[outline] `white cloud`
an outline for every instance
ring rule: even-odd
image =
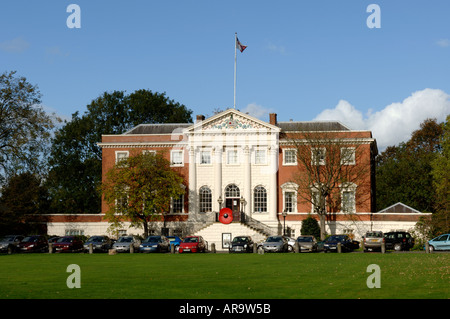
[[[450,95],[439,89],[426,89],[415,92],[401,102],[393,103],[376,112],[369,112],[364,116],[362,112],[357,109],[348,102],[343,100],[340,101],[335,108],[322,111],[314,120],[337,120],[348,126],[352,129],[361,130],[371,130],[375,139],[376,137],[379,150],[383,151],[387,146],[396,145],[409,139],[413,131],[419,129],[421,123],[427,118],[435,118],[440,122],[444,121],[447,115],[450,114]]]
[[[436,44],[441,47],[449,47],[450,45],[450,40],[448,39],[441,39],[437,41]]]
[[[277,45],[272,43],[270,43],[267,45],[267,49],[270,51],[282,54],[283,56],[286,52],[286,51],[285,47],[281,45]]]
[[[269,114],[273,112],[272,110],[264,107],[255,103],[250,103],[240,112],[246,113],[261,120],[266,120],[269,118]]]
[[[29,45],[29,44],[26,40],[21,37],[17,37],[17,38],[10,40],[2,42],[0,42],[0,50],[7,52],[14,53],[19,53],[23,52],[28,49]]]

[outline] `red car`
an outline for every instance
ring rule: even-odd
[[[53,245],[52,243],[53,251],[58,252],[65,252],[69,251],[71,252],[78,251],[82,251],[83,249],[83,241],[77,237],[75,236],[66,236],[59,238]]]
[[[204,240],[201,236],[188,236],[181,242],[179,248],[178,252],[180,253],[187,252],[206,252],[206,244]]]
[[[25,252],[48,252],[48,243],[45,237],[41,235],[34,235],[32,236],[28,236],[23,239],[22,242],[19,243],[17,247],[18,251]]]

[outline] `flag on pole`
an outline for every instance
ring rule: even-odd
[[[236,36],[236,47],[240,50],[241,54],[247,47],[247,46],[241,44],[238,38]]]

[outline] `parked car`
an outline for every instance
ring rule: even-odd
[[[382,231],[370,231],[365,234],[363,239],[364,243],[364,251],[381,250],[382,245],[385,241],[384,235]]]
[[[91,236],[84,244],[84,250],[85,252],[89,251],[89,247],[91,243],[92,244],[94,253],[95,252],[108,252],[108,250],[112,247],[112,243],[111,239],[107,236]]]
[[[287,252],[288,250],[288,242],[285,236],[269,236],[266,240],[266,241],[262,243],[261,247],[264,251],[265,252]]]
[[[52,248],[54,252],[69,252],[82,251],[83,249],[83,242],[79,237],[75,236],[64,236],[59,238],[56,242],[52,244]]]
[[[23,240],[24,236],[20,235],[7,235],[0,239],[0,252],[5,252],[9,254],[11,254],[17,251],[17,247],[19,243]]]
[[[23,239],[17,246],[18,250],[22,252],[48,252],[49,246],[48,247],[48,242],[45,236],[39,235],[35,235],[31,236],[28,236]]]
[[[282,236],[287,240],[288,244],[288,252],[294,252],[294,248],[296,240],[292,238],[287,236]]]
[[[118,239],[113,245],[112,249],[116,249],[117,252],[130,252],[130,247],[133,246],[134,251],[137,252],[141,243],[141,242],[138,237],[132,236],[122,236],[118,238]]]
[[[173,245],[175,249],[175,251],[178,251],[180,244],[182,241],[180,237],[176,236],[167,236],[168,239],[170,243],[170,250]]]
[[[53,236],[55,237],[51,237],[48,239],[48,243],[54,243],[61,237],[57,236]]]
[[[323,242],[318,242],[314,236],[312,235],[302,235],[296,238],[299,246],[299,252],[301,252],[305,250],[311,252],[315,252],[322,251],[324,246]]]
[[[252,236],[236,236],[238,237],[234,237],[229,248],[229,252],[231,253],[236,252],[244,252],[249,253],[253,252],[253,241],[251,237]]]
[[[398,231],[394,232],[388,232],[384,234],[385,238],[385,243],[386,249],[392,249],[396,251],[407,250],[411,249],[414,245],[415,241],[413,237],[412,237],[410,233],[403,231]]]
[[[179,253],[190,252],[206,252],[206,243],[203,238],[202,236],[187,236],[180,244],[179,249]]]
[[[170,243],[166,236],[150,236],[143,240],[139,247],[139,251],[142,252],[164,252],[162,251],[169,252],[170,250]]]
[[[339,242],[341,245],[341,251],[344,252],[349,252],[359,247],[359,243],[358,245],[351,239],[346,235],[333,235],[329,237],[324,241],[324,251],[327,252],[337,252],[337,247]]]
[[[450,250],[450,234],[444,234],[428,241],[429,245],[429,248],[431,252],[435,250]]]

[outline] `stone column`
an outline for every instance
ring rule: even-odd
[[[196,173],[195,151],[195,147],[190,147],[188,148],[189,154],[189,188],[188,192],[189,204],[189,215],[192,216],[196,211],[196,199],[197,189],[196,180],[197,182]]]
[[[222,195],[222,147],[217,145],[214,149],[214,196],[212,200],[213,202],[213,211],[217,211],[217,213],[220,209],[218,201],[217,203],[218,198]],[[223,197],[222,200],[224,200]]]
[[[249,147],[245,146],[243,149],[244,157],[244,196],[243,196],[246,201],[245,212],[248,216],[252,217],[252,200],[251,179],[251,152]]]
[[[268,196],[269,203],[268,207],[270,220],[275,221],[277,220],[278,211],[277,198],[278,189],[277,185],[278,163],[278,147],[271,146],[269,150],[270,169],[269,188],[269,198]]]

